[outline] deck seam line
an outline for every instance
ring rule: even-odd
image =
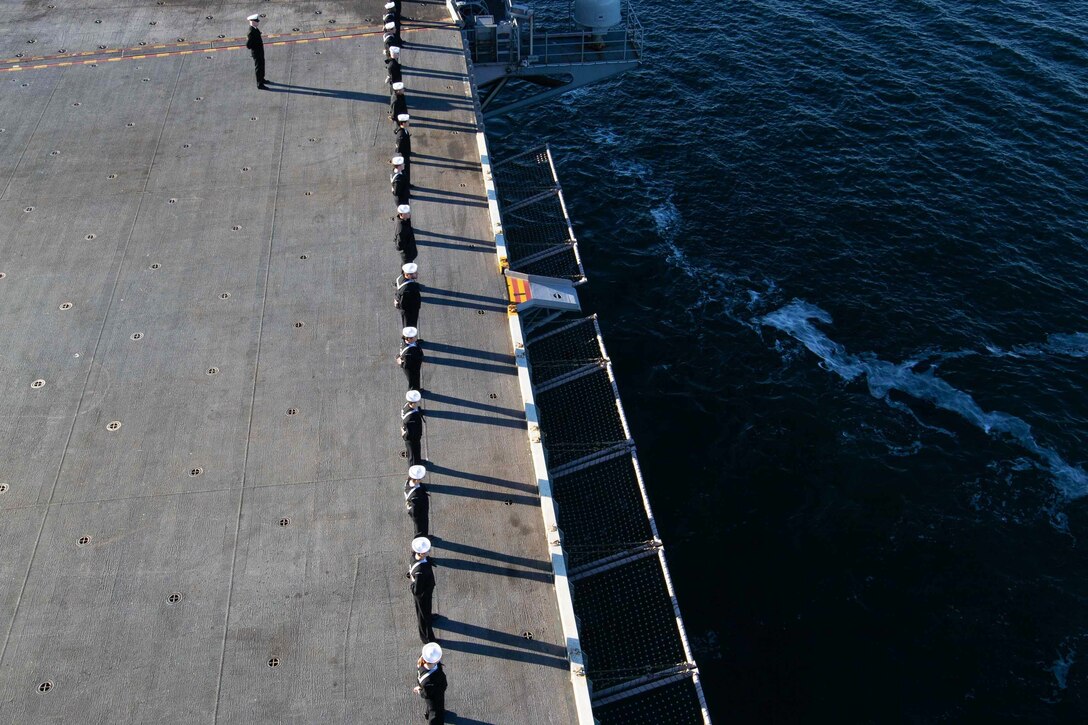
[[[221,185],[181,186],[171,186],[170,190],[176,193],[204,191],[211,192],[240,189],[237,184],[225,183]],[[56,199],[61,200],[68,199],[101,198],[87,193],[54,194],[42,193],[34,191],[34,199]],[[328,185],[329,191],[336,191],[339,187],[331,183],[326,185],[303,182],[288,182],[283,185],[285,189],[321,189]],[[126,190],[128,191],[104,192],[100,196],[119,197],[128,194],[143,193],[138,190]],[[245,191],[257,191],[271,189],[272,184],[255,184],[241,188]],[[193,193],[187,198],[198,199],[211,195]],[[10,201],[1,196],[0,201]],[[182,199],[187,197],[180,196],[177,198]]]
[[[20,608],[25,589],[30,577],[59,481],[63,473],[63,468],[74,432],[94,369],[94,362],[109,322],[109,316],[116,299],[120,279],[128,249],[132,241],[146,195],[146,187],[150,177],[151,165],[149,165],[144,187],[140,194],[129,232],[123,245],[115,273],[109,301],[104,312],[101,326],[92,351],[87,361],[87,372],[64,445],[62,449],[56,475],[52,483],[39,528],[16,603],[0,652],[0,666],[2,664]],[[158,152],[180,80],[184,63],[180,63],[179,68],[152,156],[152,166],[154,159],[154,155]],[[51,103],[53,96],[60,84],[58,80],[51,93],[38,124]],[[37,132],[37,124],[31,138]]]
[[[230,492],[237,490],[233,487],[220,488],[191,491],[180,491],[106,498],[86,499],[14,506],[2,510],[5,511],[19,511],[42,507],[47,508],[77,505],[112,503],[131,501],[161,499],[179,496],[195,496]],[[367,476],[344,477],[298,481],[285,481],[249,486],[253,490],[285,487],[330,484],[343,484],[354,482],[378,481],[388,479],[396,480],[403,477],[403,473],[384,473]]]
[[[162,50],[154,47],[151,51],[125,55],[132,48],[106,49],[97,54],[87,50],[83,56],[48,56],[41,59],[48,62],[34,61],[20,62],[0,61],[0,73],[88,66],[128,60],[149,60],[157,58],[174,57],[206,53],[241,50],[245,48],[245,44],[215,45],[215,41],[194,41],[185,45],[207,45],[211,47],[177,50]],[[351,40],[382,34],[382,28],[329,36],[296,38],[284,40],[269,40],[265,44],[271,46],[284,46],[345,39]],[[422,27],[420,28],[405,28],[401,31],[405,33],[434,28]],[[171,47],[181,47],[173,43]]]
[[[359,563],[360,555],[353,555],[353,572],[351,596],[349,603],[349,610],[345,630],[342,681],[344,685],[342,691],[344,701],[347,702],[348,698],[348,669],[351,649],[350,648],[351,627],[354,611],[354,603],[356,595],[359,572]]]
[[[220,663],[215,692],[215,705],[213,713],[213,724],[217,723],[221,699],[230,616],[236,573],[241,522],[246,488],[245,484],[248,471],[248,459],[252,436],[263,332],[267,311],[270,275],[273,258],[273,251],[280,182],[282,175],[283,159],[288,121],[288,110],[290,94],[283,94],[281,137],[279,146],[275,189],[272,201],[272,213],[268,241],[268,255],[264,278],[260,321],[258,331],[246,444],[243,456],[242,485],[239,492],[232,560],[228,584],[228,594],[225,611]],[[293,79],[293,54],[288,56],[288,83]]]
[[[31,143],[36,135],[42,121],[51,104],[57,90],[60,84],[60,78],[54,85],[49,97],[34,127],[29,136],[17,163],[13,167],[11,174],[5,187],[3,195],[0,195],[0,201],[6,201],[8,192],[18,170],[21,166]]]

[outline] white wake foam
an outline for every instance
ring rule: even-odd
[[[1067,682],[1069,670],[1076,661],[1076,650],[1071,647],[1064,652],[1059,653],[1058,657],[1051,666],[1050,670],[1054,676],[1058,687],[1061,691],[1067,689]]]
[[[829,337],[813,323],[832,324],[831,316],[825,311],[804,301],[794,301],[758,319],[761,324],[777,329],[793,337],[821,359],[822,366],[849,381],[865,376],[870,393],[875,397],[891,403],[887,396],[892,389],[959,415],[988,434],[1000,434],[1018,444],[1038,458],[1051,473],[1055,484],[1065,498],[1070,501],[1088,495],[1088,473],[1079,467],[1067,463],[1058,452],[1037,442],[1030,425],[1018,417],[998,411],[984,411],[970,395],[936,376],[931,370],[916,373],[911,362],[897,365],[868,355],[855,355],[847,352],[843,346]]]

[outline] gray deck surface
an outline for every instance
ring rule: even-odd
[[[269,79],[290,85],[257,92],[247,51],[230,50],[0,73],[0,419],[0,599],[0,723],[194,722],[402,723],[419,721],[423,703],[411,692],[419,646],[406,576],[411,529],[403,507],[399,413],[406,381],[394,362],[400,324],[390,299],[399,261],[393,248],[388,166],[392,143],[379,35],[266,46]],[[413,209],[426,294],[419,327],[427,343],[425,456],[431,460],[432,530],[436,535],[438,629],[450,685],[446,704],[462,723],[572,723],[573,702],[506,323],[502,279],[496,273],[458,32],[442,20],[444,7],[405,2],[405,15],[430,19],[407,31],[404,57],[413,125]],[[374,24],[380,2],[122,3],[87,9],[10,0],[0,4],[0,57],[45,55],[245,35],[247,13],[266,12],[265,34]]]

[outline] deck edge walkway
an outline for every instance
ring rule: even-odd
[[[553,569],[555,594],[568,656],[576,712],[580,725],[595,725],[589,686],[567,571],[566,557],[561,545],[550,477],[541,440],[539,421],[526,356],[522,326],[518,314],[508,314],[508,321],[526,419],[528,441],[539,492],[541,512],[544,522],[547,546]],[[479,129],[476,134],[482,173],[496,249],[498,268],[500,276],[507,262],[507,252],[489,153],[470,54],[463,46],[473,103]],[[450,0],[445,3],[452,19],[460,25],[459,18]]]

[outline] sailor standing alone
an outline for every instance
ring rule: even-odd
[[[259,29],[260,14],[254,14],[247,17],[250,27],[246,43],[246,47],[250,50],[253,59],[257,84],[258,89],[267,90],[265,75],[265,64],[262,35]]]

